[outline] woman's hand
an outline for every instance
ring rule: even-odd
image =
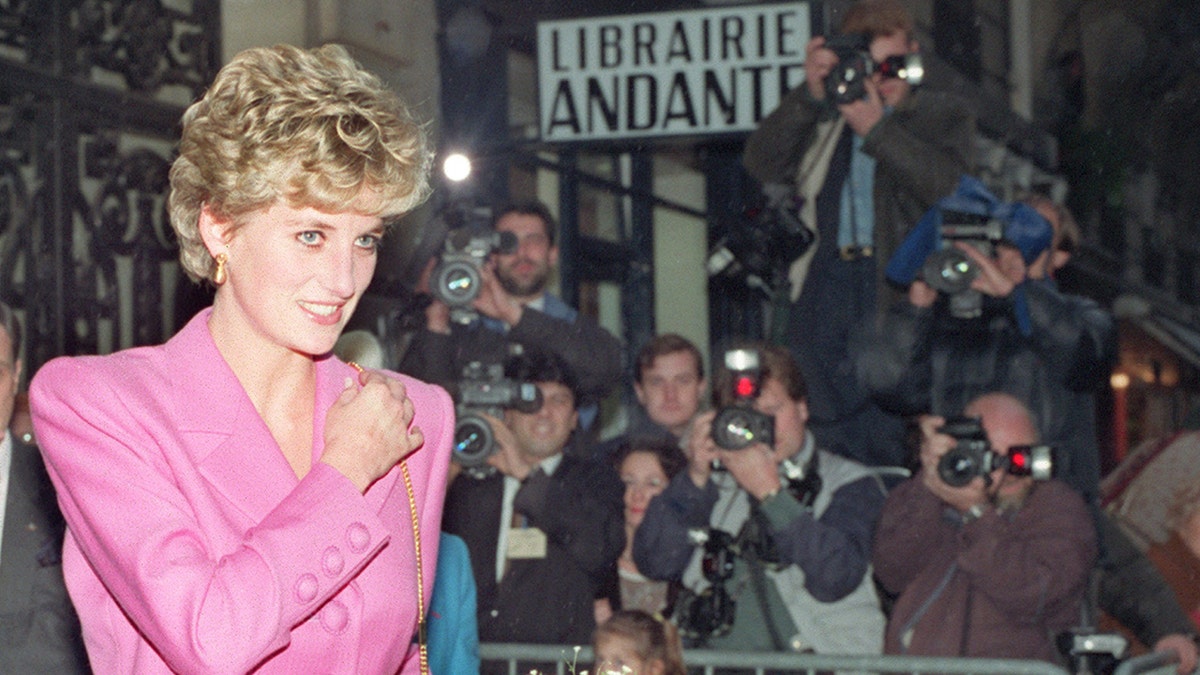
[[[372,371],[363,371],[359,377],[360,387],[349,379],[345,389],[327,413],[324,432],[325,448],[321,461],[331,466],[350,479],[361,492],[366,492],[367,488],[425,442],[420,428],[410,426],[414,416],[413,405],[400,381]]]

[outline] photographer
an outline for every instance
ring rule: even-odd
[[[763,344],[755,347],[760,363],[761,384],[751,410],[769,417],[774,444],[755,442],[736,450],[717,447],[711,428],[717,410],[699,416],[687,440],[688,469],[674,476],[666,490],[650,502],[634,540],[633,555],[637,568],[650,578],[680,580],[691,593],[677,602],[676,622],[692,641],[714,649],[792,651],[834,654],[879,654],[884,621],[869,573],[870,538],[885,496],[881,483],[864,466],[818,448],[807,428],[808,408],[805,383],[789,353],[781,347]],[[723,410],[734,404],[734,378],[727,366],[716,371],[715,394]],[[706,555],[721,561],[727,578],[712,580],[703,575]],[[693,543],[700,534],[709,541],[701,547]],[[714,459],[726,470],[713,471]]]
[[[517,642],[555,644],[579,644],[588,641],[595,626],[594,603],[598,588],[624,548],[622,487],[610,468],[585,459],[564,455],[563,450],[577,425],[576,384],[570,368],[551,352],[529,352],[510,361],[505,373],[509,378],[535,383],[541,392],[542,405],[536,412],[505,411],[504,419],[490,419],[499,450],[487,460],[497,471],[481,479],[460,473],[448,489],[442,525],[445,531],[462,537],[467,544],[476,583],[479,639],[485,642]]]
[[[976,123],[965,101],[946,93],[916,89],[894,69],[881,67],[892,57],[903,58],[918,52],[911,15],[898,0],[860,0],[845,13],[837,40],[862,36],[875,72],[862,82],[866,97],[837,104],[825,88],[841,59],[859,58],[853,50],[829,49],[829,37],[815,36],[806,47],[805,83],[792,89],[746,141],[743,160],[749,173],[774,192],[780,185],[795,193],[801,219],[815,233],[817,242],[791,266],[792,304],[788,313],[788,330],[794,355],[808,377],[814,395],[811,426],[821,443],[869,464],[899,464],[895,453],[902,433],[900,420],[884,415],[857,386],[852,370],[843,366],[853,359],[848,340],[862,320],[870,320],[889,296],[880,269],[913,224],[938,200],[953,190],[959,178],[969,168]]]
[[[1056,447],[1060,457],[1058,476],[1092,504],[1098,496],[1099,468],[1092,394],[1107,378],[1116,355],[1116,334],[1111,316],[1091,300],[1062,293],[1048,277],[1056,238],[1053,225],[1031,209],[1017,210],[990,257],[968,243],[954,243],[979,272],[969,288],[982,296],[979,316],[955,317],[949,299],[918,277],[910,282],[907,298],[894,304],[877,331],[858,350],[857,369],[861,383],[884,409],[898,415],[932,414],[945,416],[962,409],[971,398],[990,391],[1003,391],[1014,395],[1038,415],[1046,442]]]
[[[467,324],[450,321],[450,307],[435,298],[426,309],[426,328],[417,331],[400,364],[399,370],[430,382],[448,386],[458,381],[468,363],[501,364],[509,357],[508,343],[517,343],[528,349],[552,350],[566,361],[579,380],[581,425],[589,429],[597,413],[596,404],[621,377],[621,346],[615,337],[589,317],[582,315],[545,289],[559,255],[554,238],[557,225],[546,206],[535,201],[510,205],[498,211],[493,220],[494,231],[511,233],[517,242],[514,252],[494,252],[481,270],[482,288],[471,305],[479,316]]]
[[[1116,331],[1111,315],[1090,299],[1060,292],[1053,274],[1067,262],[1077,234],[1069,212],[1044,198],[1030,197],[1024,203],[1041,215],[1041,220],[1027,220],[1024,227],[1009,228],[991,258],[966,243],[955,244],[980,271],[970,288],[982,294],[981,315],[970,319],[952,316],[947,298],[920,279],[911,280],[907,300],[897,302],[859,353],[857,368],[861,381],[885,410],[900,414],[950,415],[984,392],[1004,391],[1020,399],[1040,419],[1044,441],[1056,448],[1056,477],[1083,496],[1096,527],[1100,553],[1098,606],[1132,629],[1145,644],[1179,652],[1182,673],[1193,668],[1197,658],[1186,616],[1172,600],[1169,590],[1142,554],[1098,507],[1099,459],[1095,418],[1094,392],[1105,385],[1116,357]]]
[[[1030,475],[1015,475],[1001,466],[958,487],[947,483],[938,467],[943,457],[962,441],[940,431],[946,419],[928,415],[921,420],[920,471],[889,494],[875,536],[873,560],[876,578],[887,591],[898,595],[888,623],[885,651],[891,654],[1041,659],[1061,663],[1054,641],[1056,635],[1076,625],[1096,552],[1094,527],[1083,501],[1067,486],[1055,480],[1035,481]],[[1037,444],[1038,435],[1030,412],[1011,395],[992,393],[976,398],[963,411],[963,415],[979,418],[991,452],[1007,457],[1015,447]]]

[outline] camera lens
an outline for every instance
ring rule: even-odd
[[[451,261],[440,265],[434,273],[430,289],[438,299],[451,306],[462,306],[471,303],[479,294],[482,280],[478,269],[470,263],[465,261]]]
[[[718,446],[727,449],[742,449],[756,442],[763,441],[758,430],[760,425],[756,423],[755,412],[749,408],[729,407],[720,411],[713,421],[712,430],[713,439]]]
[[[467,413],[459,416],[455,429],[453,452],[454,459],[465,468],[482,467],[494,449],[494,436],[488,421],[477,414]]]
[[[974,477],[982,475],[984,472],[977,453],[966,451],[960,446],[949,451],[940,458],[938,465],[938,472],[943,482],[952,487],[961,487],[967,485]]]
[[[923,266],[922,275],[923,280],[936,290],[949,294],[959,293],[969,289],[972,281],[978,276],[979,270],[972,260],[963,252],[955,248],[947,248],[935,252],[928,257]]]

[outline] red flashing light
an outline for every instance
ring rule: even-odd
[[[754,397],[756,393],[756,384],[754,378],[747,376],[739,376],[735,381],[734,389],[737,397],[745,399]]]
[[[1025,468],[1028,461],[1028,455],[1024,452],[1017,452],[1012,454],[1011,459],[1012,465],[1017,468]]]

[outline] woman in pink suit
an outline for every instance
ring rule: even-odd
[[[422,129],[402,104],[336,46],[304,51],[282,46],[245,51],[220,71],[209,92],[184,115],[179,155],[171,170],[170,215],[188,274],[216,285],[215,301],[166,344],[97,357],[59,358],[43,367],[32,384],[33,421],[69,527],[63,569],[82,622],[91,665],[99,673],[414,673],[423,668],[417,625],[431,590],[454,415],[445,391],[393,373],[361,371],[329,354],[371,278],[384,225],[427,196],[429,155]]]

